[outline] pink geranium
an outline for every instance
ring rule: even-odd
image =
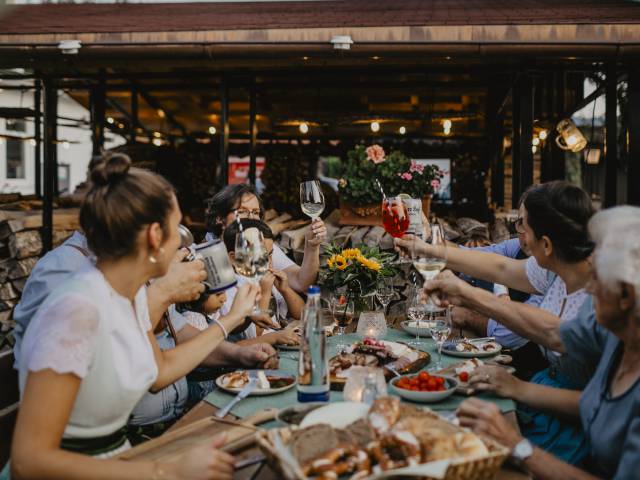
[[[398,175],[405,180],[410,181],[411,181],[413,177],[411,173],[407,172],[405,172],[401,174]]]
[[[410,170],[408,171],[417,173],[422,174],[424,170],[424,165],[418,163],[413,160],[411,160]]]
[[[365,150],[368,159],[374,163],[377,164],[381,163],[385,161],[385,153],[383,149],[380,145],[375,144],[369,147]]]

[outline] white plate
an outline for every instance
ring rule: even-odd
[[[301,429],[312,425],[321,424],[327,424],[334,428],[343,428],[356,421],[366,416],[369,410],[370,406],[366,404],[355,402],[335,402],[314,410],[307,415],[300,424]]]
[[[289,385],[283,387],[272,389],[273,388],[265,389],[255,388],[248,396],[260,396],[271,395],[283,392],[292,388],[297,384],[296,377],[283,371],[273,370],[269,370],[267,376],[278,376],[292,378],[294,381]],[[230,388],[222,385],[222,380],[225,375],[216,378],[216,385],[221,389],[232,394],[238,394],[242,389],[242,387],[238,388]]]
[[[426,321],[420,321],[420,327],[413,326],[418,322],[408,321],[401,322],[401,326],[406,332],[412,336],[416,337],[416,334],[421,337],[431,338],[431,334]]]
[[[451,356],[465,358],[482,358],[494,356],[501,352],[502,346],[496,342],[493,341],[489,342],[485,341],[475,342],[470,338],[469,343],[477,345],[480,349],[484,344],[491,343],[496,346],[495,350],[487,351],[480,350],[476,352],[470,352],[464,351],[462,352],[455,350],[455,346],[451,349],[443,348],[441,353]]]

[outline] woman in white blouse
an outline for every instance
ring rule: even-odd
[[[129,447],[124,430],[131,411],[146,391],[160,389],[191,371],[250,312],[258,291],[257,287],[246,286],[231,312],[218,322],[219,329],[211,328],[184,347],[161,352],[155,341],[149,319],[145,285],[150,279],[164,275],[180,243],[178,231],[181,215],[172,187],[161,176],[131,167],[127,157],[115,154],[93,170],[91,176],[92,186],[81,208],[80,222],[91,249],[97,256],[96,266],[89,265],[52,293],[40,308],[26,331],[21,352],[19,375],[22,399],[12,447],[11,470],[13,478],[28,479],[231,479],[233,472],[233,457],[216,449],[225,441],[221,437],[173,462],[125,462],[109,458]]]
[[[593,373],[581,365],[560,356],[547,347],[550,331],[555,331],[561,322],[574,319],[588,295],[585,289],[591,274],[590,256],[595,246],[588,236],[587,224],[594,212],[589,196],[580,188],[562,180],[531,187],[524,198],[524,215],[517,220],[516,226],[531,253],[531,258],[519,260],[490,253],[451,248],[447,253],[447,267],[468,275],[529,293],[542,295],[543,299],[539,307],[501,300],[489,292],[472,287],[449,272],[444,272],[424,286],[428,292],[444,293],[451,304],[467,307],[495,319],[517,334],[540,345],[550,364],[549,368],[532,376],[531,382],[561,388],[583,389]],[[584,437],[579,425],[566,424],[541,412],[526,410],[527,421],[520,425],[528,438],[539,446],[552,452],[569,463],[579,463],[587,453]],[[429,245],[417,239],[416,246],[425,256],[433,253]],[[395,240],[399,248],[409,248],[413,239],[409,237]]]

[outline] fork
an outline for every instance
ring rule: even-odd
[[[216,412],[215,416],[219,418],[224,418],[230,411],[233,407],[243,399],[247,397],[257,386],[258,382],[258,375],[256,370],[248,370],[249,381],[235,397],[221,409]]]

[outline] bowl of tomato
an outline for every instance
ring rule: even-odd
[[[455,391],[458,385],[458,381],[453,377],[438,375],[432,375],[425,371],[422,371],[417,374],[411,375],[405,375],[392,379],[390,383],[394,392],[404,398],[415,402],[432,403],[440,401],[452,395]]]

